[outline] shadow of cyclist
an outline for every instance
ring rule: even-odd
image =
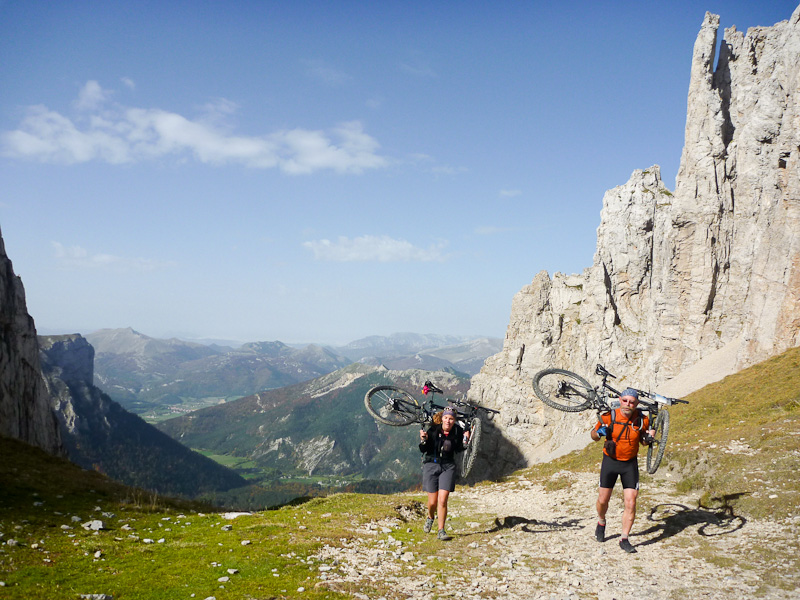
[[[536,519],[532,519],[516,516],[509,516],[501,518],[496,518],[494,522],[494,526],[484,533],[493,533],[505,529],[518,529],[530,533],[544,533],[568,529],[578,527],[581,519],[569,519],[550,521],[544,521]]]
[[[636,545],[645,546],[659,542],[671,537],[691,527],[699,526],[697,532],[702,536],[708,537],[728,534],[743,528],[746,523],[746,518],[734,514],[733,509],[728,503],[743,494],[733,494],[721,498],[723,505],[719,508],[710,508],[699,505],[698,508],[692,509],[681,504],[661,504],[652,508],[647,518],[655,524],[649,528],[632,535],[639,536],[646,536],[657,534],[653,537]]]

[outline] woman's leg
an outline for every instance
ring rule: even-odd
[[[438,498],[438,492],[428,492],[428,504],[427,502],[428,516],[429,518],[433,519],[436,513]]]
[[[448,498],[450,493],[448,490],[444,490],[440,489],[438,493],[438,500],[437,504],[438,508],[438,529],[444,529],[447,515],[447,506]]]

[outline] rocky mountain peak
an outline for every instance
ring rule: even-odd
[[[92,383],[94,375],[94,349],[84,337],[78,334],[71,335],[51,336],[43,336],[39,338],[43,368],[49,372],[57,371],[59,378],[69,385],[85,383]]]
[[[684,145],[674,193],[663,185],[658,167],[634,171],[628,182],[605,193],[593,265],[577,275],[540,273],[515,296],[503,350],[486,361],[480,373],[472,379],[472,398],[503,411],[497,434],[511,439],[529,461],[549,455],[585,430],[588,422],[544,408],[531,389],[532,376],[541,369],[554,366],[572,370],[592,379],[595,363],[602,363],[626,383],[678,396],[800,344],[800,60],[800,6],[789,19],[770,27],[751,28],[745,35],[733,28],[726,30],[716,65],[718,15],[706,14],[693,50]],[[690,385],[677,376],[694,369]]]

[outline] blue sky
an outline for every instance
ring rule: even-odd
[[[721,28],[767,26],[789,18],[797,3],[781,1],[570,2],[65,2],[0,0],[0,225],[8,254],[25,285],[28,307],[41,333],[82,332],[129,326],[148,335],[341,344],[368,335],[412,332],[503,337],[513,296],[540,271],[576,273],[591,265],[604,191],[626,182],[634,170],[660,164],[665,185],[673,189],[682,147],[692,48],[706,10],[721,15]]]

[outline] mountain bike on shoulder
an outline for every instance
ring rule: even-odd
[[[619,400],[612,400],[622,394],[607,382],[616,377],[598,363],[594,374],[602,377],[601,383],[594,387],[582,377],[570,371],[556,368],[545,369],[535,374],[533,380],[533,387],[536,394],[546,405],[564,412],[579,412],[587,410],[595,410],[599,415],[619,407]],[[657,393],[636,389],[639,393],[640,410],[648,413],[651,426],[655,431],[654,439],[647,448],[647,472],[651,474],[655,473],[663,458],[668,438],[670,417],[668,407],[679,403],[688,404],[688,401],[666,397]]]
[[[422,391],[423,395],[431,394],[431,398],[421,403],[408,392],[396,386],[384,385],[371,388],[365,396],[364,400],[367,411],[378,422],[391,426],[406,426],[417,423],[423,428],[432,422],[434,415],[444,409],[447,405],[437,404],[432,397],[436,394],[443,394],[442,390],[429,381],[425,381]],[[473,466],[479,449],[482,433],[482,418],[490,422],[499,411],[468,402],[465,398],[447,400],[447,404],[457,408],[457,423],[469,434],[459,467],[461,476],[467,477]]]

